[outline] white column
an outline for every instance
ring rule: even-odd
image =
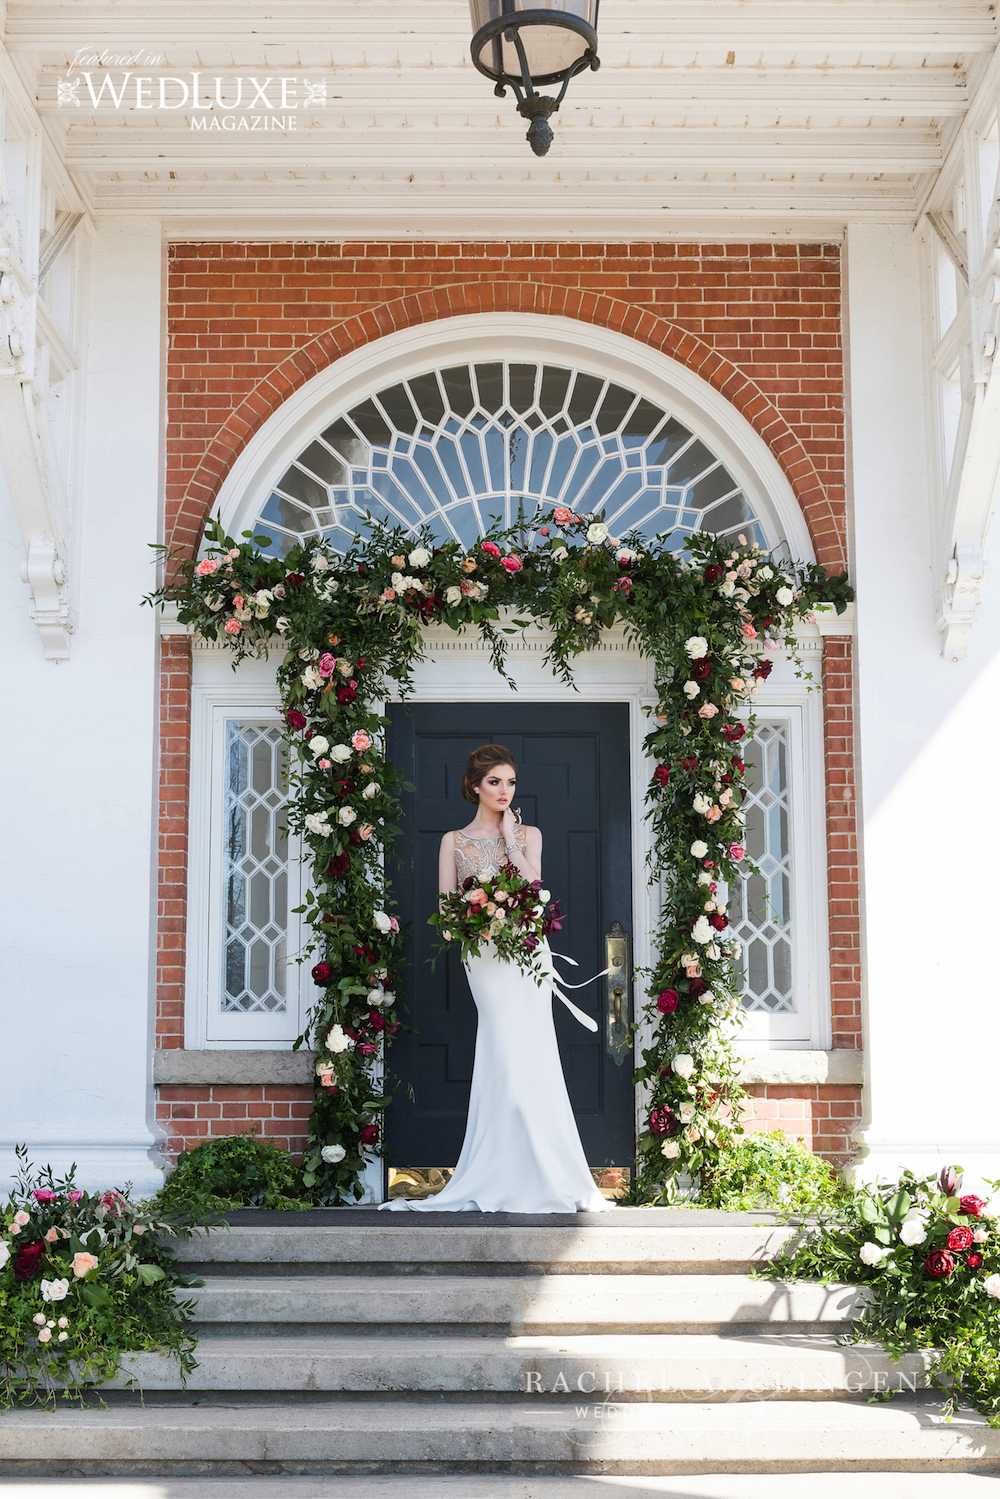
[[[1000,1050],[1000,989],[994,868],[1000,848],[1000,801],[995,784],[1000,706],[1000,601],[992,584],[965,661],[943,660],[933,614],[930,538],[931,522],[925,426],[917,246],[908,226],[865,225],[851,227],[846,248],[854,582],[857,588],[857,732],[859,737],[866,1085],[856,1179],[894,1178],[903,1167],[927,1174],[946,1162],[965,1166],[967,1191],[985,1176],[1000,1177],[1000,1113],[996,1066]]]
[[[6,953],[0,1008],[4,1063],[0,1105],[0,1192],[4,1192],[16,1142],[25,1142],[35,1163],[63,1168],[76,1161],[80,1185],[93,1190],[131,1181],[140,1193],[152,1192],[163,1178],[153,1159],[151,1064],[157,702],[156,619],[139,601],[155,580],[148,545],[158,534],[161,409],[161,239],[158,223],[111,219],[93,240],[89,330],[86,352],[82,492],[74,496],[79,623],[68,662],[47,663],[17,572],[22,549],[9,495],[0,489],[0,530],[7,542],[0,567],[0,649],[4,663],[4,706],[0,718],[4,864],[0,894]]]

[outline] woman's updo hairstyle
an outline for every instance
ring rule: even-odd
[[[510,765],[516,773],[517,767],[513,756],[506,747],[496,744],[483,744],[468,756],[466,771],[462,779],[461,789],[464,798],[474,804],[478,804],[478,787],[485,776],[494,768],[503,765]]]

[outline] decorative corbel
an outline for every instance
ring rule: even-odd
[[[20,575],[31,591],[30,616],[39,627],[46,658],[58,662],[69,657],[69,638],[74,626],[67,590],[67,551],[64,522],[65,504],[45,406],[47,360],[38,361],[36,348],[37,290],[19,258],[16,220],[6,204],[0,229],[0,459],[27,551]]]
[[[990,567],[984,560],[980,546],[974,541],[957,541],[953,555],[948,564],[941,610],[937,623],[943,634],[942,655],[955,661],[965,658],[973,625],[981,613],[980,593],[989,578]]]

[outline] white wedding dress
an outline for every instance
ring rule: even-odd
[[[393,1199],[380,1207],[396,1211],[472,1211],[534,1214],[606,1211],[616,1205],[602,1196],[589,1171],[566,1089],[551,1010],[554,994],[585,1024],[597,1029],[560,991],[546,942],[537,951],[549,973],[540,983],[517,967],[485,953],[464,965],[479,1015],[467,1126],[463,1146],[452,1178],[441,1192],[424,1200]],[[459,886],[469,874],[478,878],[481,870],[497,874],[503,839],[472,839],[456,832],[456,869]]]

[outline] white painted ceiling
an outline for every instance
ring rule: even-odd
[[[602,0],[599,71],[577,77],[554,124],[557,138],[546,159],[532,156],[512,99],[498,100],[469,62],[470,23],[464,0],[8,0],[5,45],[84,201],[95,211],[145,212],[164,219],[175,233],[322,233],[331,237],[656,238],[698,233],[819,235],[839,231],[850,218],[913,221],[922,210],[975,91],[999,86],[995,5],[966,0]],[[236,78],[293,75],[326,82],[326,107],[297,110],[295,131],[193,131],[189,110],[135,109],[133,84],[121,109],[59,101],[58,82],[80,76],[71,65],[78,48],[118,55],[142,50],[163,60],[130,71],[154,79],[199,70],[211,91],[221,76],[224,97],[235,98]],[[127,69],[110,67],[116,88]]]

